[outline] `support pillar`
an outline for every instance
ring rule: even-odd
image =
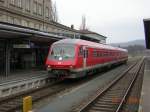
[[[6,41],[5,55],[5,76],[7,77],[10,73],[10,53],[11,49],[9,41]]]

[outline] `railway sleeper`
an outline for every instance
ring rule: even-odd
[[[118,90],[115,91],[114,89],[112,92],[112,90],[107,93],[108,94],[117,94],[124,93],[125,92],[127,88],[126,89]]]
[[[16,108],[18,106],[14,105],[16,106],[12,105],[7,105],[3,106],[1,109],[0,107],[0,112],[6,112]]]
[[[110,99],[101,99],[98,101],[105,102],[112,102],[114,100]]]
[[[101,100],[113,100],[115,98],[111,97],[102,97]],[[121,98],[120,96],[119,98]]]
[[[117,104],[110,105],[106,104],[100,104],[96,103],[95,105],[94,103],[94,106],[98,107],[102,108],[100,107],[107,108],[116,108],[117,106]]]
[[[102,99],[98,100],[97,102],[103,104],[101,103],[105,104],[108,103],[113,104],[111,103],[116,104],[120,103],[120,100],[112,100],[114,99],[108,100],[100,100]]]
[[[121,85],[125,85],[123,87],[119,86],[120,87],[113,87],[109,90],[114,91],[118,91],[126,89],[127,86],[128,88],[128,84],[119,84]]]
[[[8,110],[8,108],[0,108],[0,112],[7,112]]]
[[[13,105],[18,105],[18,102],[10,102],[7,104],[11,105],[15,106]],[[20,104],[21,106],[21,103]]]
[[[91,107],[90,111],[91,110],[95,110],[100,112],[103,111],[110,112],[114,112],[115,110],[115,108],[110,108],[98,107]]]
[[[114,95],[110,94],[106,96],[102,96],[102,98],[118,98],[119,96],[119,98],[123,96],[124,95],[118,94],[112,94]]]
[[[120,103],[116,102],[102,102],[98,101],[95,103],[102,105],[107,103],[109,105],[118,105]]]
[[[100,112],[100,111],[96,110],[90,110],[87,112]],[[102,112],[107,112],[105,111],[101,111]]]

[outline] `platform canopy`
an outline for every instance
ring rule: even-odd
[[[150,19],[144,19],[144,26],[145,34],[146,48],[150,49]]]
[[[6,40],[13,39],[21,39],[34,41],[45,42],[53,41],[53,40],[55,41],[65,38],[64,36],[61,36],[50,33],[44,32],[31,28],[24,27],[19,25],[17,25],[6,23],[0,22],[0,39],[8,39]]]

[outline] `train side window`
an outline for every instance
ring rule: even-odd
[[[97,57],[99,57],[100,53],[99,55],[99,51],[97,51]]]
[[[111,56],[113,56],[113,52],[111,52]]]
[[[101,57],[103,57],[103,50],[101,53]]]
[[[108,52],[106,50],[105,54],[107,58],[108,55]]]
[[[104,54],[105,58],[107,55],[107,53],[105,51]]]
[[[84,50],[84,58],[88,58],[88,50]]]
[[[102,52],[100,50],[99,55],[99,57],[102,57]]]
[[[97,57],[97,51],[95,49],[93,52],[93,57]]]
[[[88,54],[89,54],[87,49],[86,52],[86,58],[88,58]]]
[[[97,57],[100,57],[100,51],[97,52]]]
[[[83,56],[83,47],[81,45],[79,48],[79,53],[78,54],[79,56]]]

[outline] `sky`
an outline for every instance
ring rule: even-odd
[[[69,26],[74,25],[75,29],[79,29],[82,21],[82,16],[85,15],[87,28],[91,30],[107,37],[107,43],[112,43],[125,42],[140,39],[144,39],[145,37],[144,33],[143,20],[145,18],[150,18],[150,0],[53,0],[51,1],[56,2],[57,10],[59,18],[59,22],[62,24]]]

